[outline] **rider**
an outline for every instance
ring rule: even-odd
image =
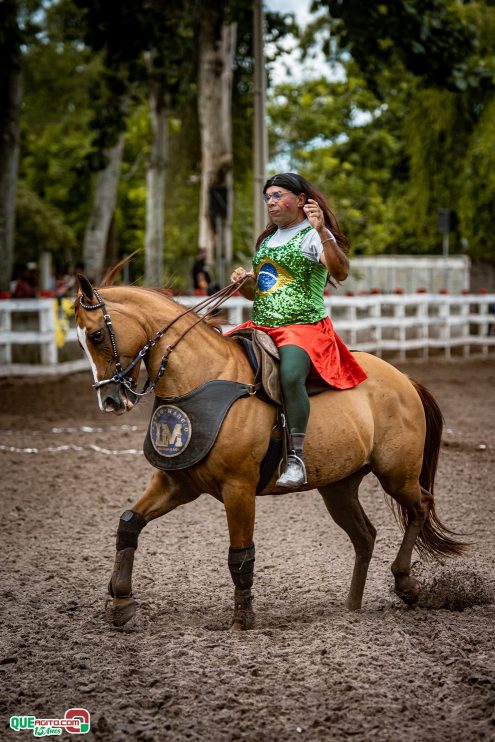
[[[290,448],[287,468],[276,482],[283,487],[295,487],[307,483],[303,449],[310,408],[305,382],[312,368],[330,386],[339,389],[349,389],[363,381],[367,376],[337,334],[325,310],[323,296],[327,280],[343,281],[348,275],[348,240],[340,231],[336,220],[321,194],[305,178],[293,173],[277,174],[266,182],[263,191],[270,222],[257,240],[252,272],[240,267],[232,272],[231,281],[247,280],[239,290],[243,296],[254,301],[252,319],[239,327],[253,327],[269,333],[279,350],[281,385],[284,396],[290,440]]]

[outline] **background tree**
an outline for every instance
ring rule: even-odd
[[[224,263],[232,261],[232,220],[233,186],[232,119],[231,115],[232,99],[233,69],[237,35],[237,24],[230,15],[228,5],[222,2],[200,3],[198,102],[202,159],[199,222],[199,245],[207,250],[207,254],[211,263],[218,240],[223,240],[220,247],[221,255],[217,255],[220,272],[224,274]],[[212,200],[216,203],[217,217],[211,216],[209,199],[213,196]],[[219,275],[218,279],[224,284],[224,275]]]
[[[321,0],[312,6],[329,10],[329,16],[318,19],[318,28],[327,34],[322,45],[331,61],[341,60],[344,55],[352,55],[368,87],[382,103],[384,111],[393,107],[398,96],[403,102],[403,124],[398,136],[407,159],[402,178],[407,185],[403,197],[402,219],[396,217],[401,246],[407,250],[436,252],[442,248],[436,226],[438,209],[447,207],[455,210],[459,216],[454,248],[460,250],[467,241],[473,258],[481,255],[476,245],[484,244],[483,256],[495,259],[495,247],[486,230],[487,222],[492,223],[492,214],[474,224],[471,152],[479,152],[479,135],[494,123],[492,102],[495,88],[495,9],[490,2],[459,3],[452,0],[404,0],[391,4],[356,0],[343,4],[335,0]],[[485,152],[489,162],[493,161],[493,150],[488,146]]]
[[[192,84],[196,58],[193,29],[191,25],[191,4],[183,1],[164,4],[156,0],[149,3],[148,9],[149,49],[146,53],[151,132],[151,139],[147,170],[145,253],[145,284],[159,286],[163,283],[166,183],[169,155],[169,119],[174,111],[186,100]]]
[[[459,218],[451,249],[460,250],[467,239],[473,258],[491,256],[494,261],[495,160],[493,133],[495,6],[487,2],[456,3],[452,0],[422,0],[389,4],[355,1],[348,3],[319,2],[319,12],[301,39],[302,46],[324,49],[330,70],[338,70],[318,80],[292,81],[269,90],[272,170],[299,169],[331,197],[356,253],[440,252],[441,237],[437,231],[437,208],[455,208]],[[93,209],[93,195],[99,171],[105,169],[107,152],[125,130],[119,179],[114,180],[114,206],[98,241],[99,265],[147,245],[131,266],[129,279],[158,284],[163,281],[182,291],[190,288],[190,268],[199,244],[199,213],[202,156],[198,105],[198,42],[202,18],[197,0],[164,4],[156,0],[120,6],[117,15],[106,2],[56,0],[45,4],[34,0],[17,0],[16,29],[23,41],[14,45],[23,69],[15,258],[19,263],[37,259],[39,250],[52,250],[58,271],[64,263],[81,258],[86,228]],[[236,45],[232,61],[231,172],[233,199],[232,247],[237,260],[248,260],[252,252],[252,5],[235,0],[215,4],[230,11],[222,17],[237,24]],[[267,14],[267,40],[275,56],[288,34],[296,34],[291,17]],[[4,35],[2,45],[15,42],[15,34]],[[2,164],[0,177],[5,179],[9,166]],[[0,271],[5,285],[9,269]],[[13,0],[0,4],[3,12]],[[8,65],[0,73],[4,81]]]
[[[62,272],[66,263],[81,259],[86,228],[92,212],[97,175],[105,161],[105,148],[125,127],[125,138],[116,201],[105,239],[99,240],[99,266],[105,249],[108,261],[143,247],[147,240],[147,198],[159,209],[163,199],[150,197],[149,174],[160,163],[166,192],[163,219],[155,212],[154,224],[165,230],[162,250],[158,247],[158,255],[164,259],[164,282],[181,290],[190,289],[190,270],[198,245],[198,221],[201,154],[197,100],[198,87],[197,72],[199,15],[177,2],[177,14],[171,13],[172,5],[148,0],[131,22],[132,5],[126,4],[126,20],[115,20],[115,27],[132,28],[132,39],[127,43],[124,33],[113,45],[116,70],[120,59],[125,72],[114,80],[106,59],[109,19],[99,4],[61,0],[49,3],[37,17],[40,28],[37,43],[24,46],[25,92],[21,121],[20,187],[15,252],[19,263],[37,259],[39,251],[52,250],[57,272]],[[250,4],[236,3],[237,42],[233,66],[233,180],[236,197],[234,205],[234,243],[239,254],[248,256],[252,249],[252,153],[252,21]],[[169,140],[168,159],[151,157],[153,142],[149,102],[150,80],[162,81],[164,74],[168,96],[164,110]],[[278,42],[291,28],[276,15],[267,16],[269,38]],[[130,279],[141,281],[146,269],[143,253],[132,262]],[[112,95],[114,87],[119,95],[124,89],[128,94],[126,110],[120,109]],[[167,14],[168,24],[157,20],[159,12]],[[160,283],[147,277],[148,283]]]
[[[0,5],[0,44],[2,63],[0,67],[0,291],[8,291],[13,264],[13,256],[17,179],[19,152],[19,119],[22,94],[22,60],[21,45],[26,38],[21,29],[21,11],[27,9],[14,0],[4,0]]]
[[[103,71],[95,91],[95,114],[92,123],[95,131],[91,164],[97,175],[94,189],[93,204],[85,231],[83,254],[86,272],[93,278],[101,276],[105,265],[105,252],[114,215],[124,146],[126,119],[133,83],[140,78],[143,53],[143,39],[146,35],[147,22],[146,5],[135,0],[119,5],[117,9],[103,0],[75,0],[79,9],[84,42],[93,50],[102,54],[103,62]]]

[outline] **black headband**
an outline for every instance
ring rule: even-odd
[[[305,193],[305,189],[300,181],[300,177],[295,174],[291,173],[286,173],[282,174],[278,174],[269,179],[265,184],[263,191],[264,194],[269,187],[278,185],[292,192],[296,195],[300,195],[301,193]]]

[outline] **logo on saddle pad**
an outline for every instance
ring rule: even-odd
[[[152,416],[150,423],[150,435],[153,447],[160,456],[169,457],[173,457],[182,453],[190,443],[192,431],[191,423],[187,415],[178,407],[171,405],[162,405],[157,407]]]

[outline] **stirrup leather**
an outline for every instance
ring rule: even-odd
[[[307,483],[307,477],[305,465],[303,459],[295,453],[291,452],[288,456],[286,469],[278,479],[276,483],[277,486],[288,487],[296,487]]]

